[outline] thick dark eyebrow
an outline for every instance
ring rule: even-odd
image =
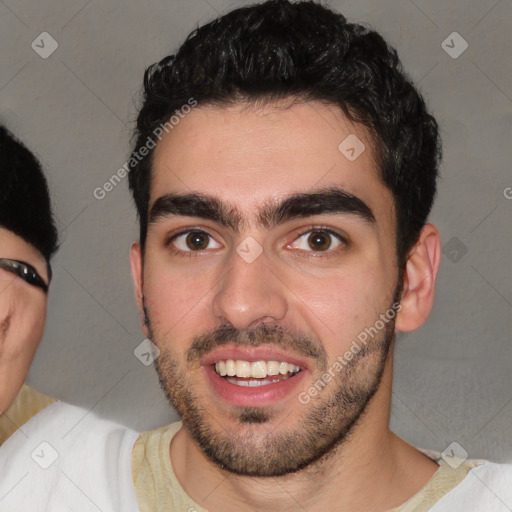
[[[278,204],[269,204],[264,207],[259,216],[259,221],[263,226],[268,227],[286,222],[295,219],[324,214],[345,214],[357,216],[366,222],[372,225],[376,222],[374,214],[368,205],[358,197],[348,193],[338,188],[334,187],[311,192],[298,194],[288,197]]]
[[[192,193],[190,194],[167,194],[158,198],[150,209],[149,218],[149,224],[153,223],[162,218],[169,216],[182,216],[199,217],[204,219],[211,220],[234,230],[238,230],[242,220],[241,215],[232,208],[227,207],[217,198],[202,194]]]
[[[298,218],[302,218],[324,214],[345,214],[357,216],[371,225],[375,224],[375,217],[368,205],[359,198],[336,187],[309,192],[291,195],[280,201],[273,201],[265,204],[259,213],[258,218],[260,225],[267,228]],[[168,216],[186,216],[204,218],[238,231],[246,222],[234,206],[227,205],[216,198],[208,195],[196,193],[186,194],[174,194],[170,193],[158,198],[150,209],[149,220],[150,224]]]

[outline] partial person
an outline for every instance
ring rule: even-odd
[[[38,411],[53,401],[24,386],[17,402],[10,411],[9,408],[21,389],[44,330],[49,288],[52,274],[50,260],[57,248],[58,236],[52,213],[47,183],[40,165],[32,153],[4,127],[0,125],[0,409],[3,438],[7,436],[8,429],[14,430]]]
[[[57,248],[57,232],[53,218],[47,183],[40,164],[33,154],[4,127],[0,126],[0,403],[0,419],[0,511],[12,512],[74,510],[101,510],[105,512],[138,511],[131,476],[130,457],[138,434],[116,423],[100,419],[87,410],[56,401],[23,384],[44,330],[48,293],[52,274],[50,260]],[[94,465],[104,470],[88,471]]]

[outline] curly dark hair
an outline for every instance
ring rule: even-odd
[[[416,242],[430,212],[436,192],[436,182],[441,154],[441,146],[437,122],[428,112],[423,98],[403,70],[396,51],[375,31],[361,25],[347,22],[345,17],[314,1],[292,2],[286,0],[271,0],[234,10],[193,31],[175,54],[168,56],[146,70],[144,80],[144,101],[137,120],[134,153],[139,157],[129,175],[129,182],[140,219],[140,240],[143,248],[147,233],[149,196],[153,150],[141,159],[138,152],[159,125],[163,124],[192,98],[200,105],[226,106],[242,102],[269,102],[287,98],[303,101],[318,101],[339,106],[349,119],[366,127],[373,138],[381,180],[393,193],[397,215],[397,252],[400,269],[404,265],[410,250]]]
[[[0,226],[19,236],[38,250],[48,262],[58,247],[58,235],[53,216],[47,182],[40,164],[33,154],[3,126],[0,127]]]

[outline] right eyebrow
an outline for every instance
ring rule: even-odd
[[[220,224],[238,231],[242,223],[241,215],[233,209],[229,209],[217,199],[213,197],[201,194],[176,194],[170,193],[158,198],[150,209],[149,220],[149,224],[153,223],[167,216],[186,216],[203,218]]]

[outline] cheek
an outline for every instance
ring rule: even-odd
[[[27,365],[27,369],[31,361],[43,335],[46,316],[46,301],[37,303],[30,306],[32,307],[26,307],[18,314],[14,313],[11,328],[10,337],[14,338],[13,342],[19,349],[21,353],[20,357],[22,365]]]
[[[9,310],[10,321],[8,329],[3,338],[0,350],[0,410],[7,408],[18,392],[26,376],[35,353],[43,334],[46,310],[46,301],[40,303],[28,305],[22,303],[23,309],[11,303]]]
[[[301,298],[296,303],[298,317],[302,318],[322,341],[326,350],[331,356],[339,354],[348,348],[352,342],[366,328],[373,325],[381,313],[385,313],[392,301],[392,293],[390,286],[385,279],[375,273],[367,272],[364,276],[358,275],[331,276],[328,280],[317,280],[314,284],[302,282],[300,292],[296,295]]]
[[[155,332],[166,333],[173,337],[184,337],[189,331],[196,335],[199,327],[208,316],[205,312],[205,308],[209,310],[208,303],[211,299],[215,285],[215,279],[210,278],[208,273],[204,274],[198,273],[191,275],[178,272],[170,272],[157,274],[152,272],[148,269],[145,274],[144,285],[144,292],[145,300],[152,327]]]
[[[17,289],[14,285],[2,298],[0,302],[0,323],[2,326],[2,331],[0,337],[3,347],[3,352],[11,358],[18,354],[26,351],[32,346],[37,344],[43,333],[46,310],[45,301],[35,301],[21,290]]]

